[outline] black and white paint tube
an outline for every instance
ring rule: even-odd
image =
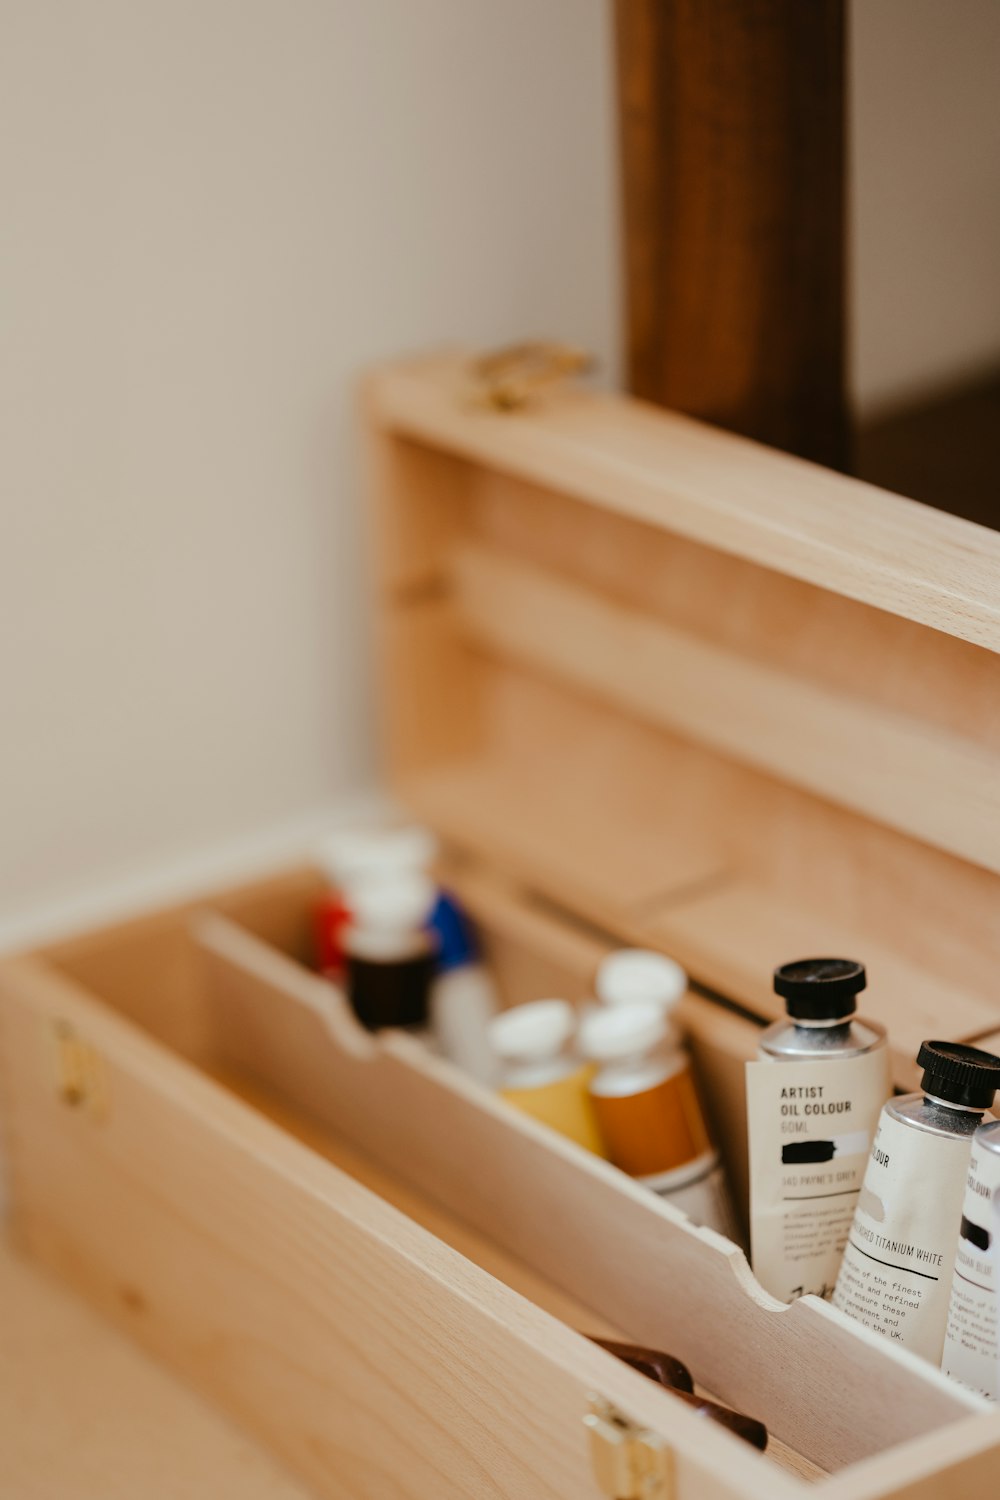
[[[992,1120],[979,1126],[973,1138],[955,1261],[942,1365],[945,1372],[966,1386],[996,1401],[998,1395],[998,1351],[997,1252],[993,1205],[1000,1188],[1000,1121]]]
[[[973,1135],[1000,1086],[1000,1057],[965,1045],[933,1041],[922,1044],[916,1060],[923,1071],[921,1092],[890,1100],[883,1108],[834,1293],[833,1305],[874,1331],[936,1363],[941,1362]]]

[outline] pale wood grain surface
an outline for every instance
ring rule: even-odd
[[[842,936],[852,942],[851,955],[889,954],[892,976],[907,969],[918,976],[915,1013],[936,990],[960,1038],[1000,1025],[995,973],[1000,960],[1000,928],[994,919],[1000,886],[995,875],[669,734],[625,717],[558,684],[489,660],[483,667],[493,693],[494,741],[489,750],[466,760],[446,758],[398,780],[402,801],[465,850],[566,909],[629,941],[649,928],[649,916],[731,887],[747,890],[774,915],[768,927],[789,928],[801,912],[806,939],[829,924],[825,952]],[[738,950],[750,927],[706,926],[694,976],[723,990],[718,975],[729,973],[729,997],[766,1016],[774,1003],[760,1004],[769,986],[771,963],[756,971],[761,944]],[[793,947],[774,961],[803,955],[792,931]],[[908,989],[897,990],[904,1008]],[[941,801],[956,795],[950,784]]]
[[[935,1035],[971,1041],[989,1024],[995,1008],[988,998],[969,992],[957,978],[950,983],[864,931],[837,920],[835,916],[795,905],[779,894],[738,881],[681,905],[650,912],[644,930],[649,943],[667,948],[725,992],[741,994],[760,1015],[775,1019],[784,1011],[770,981],[775,967],[791,956],[830,951],[862,957],[866,964],[869,988],[859,997],[859,1010],[887,1027],[893,1060],[893,1083],[902,1088],[916,1087],[916,1054],[922,1040]]]
[[[641,520],[995,650],[1000,649],[1000,536],[986,529],[682,417],[624,398],[573,390],[554,394],[524,412],[499,414],[479,405],[469,384],[465,355],[446,355],[398,364],[371,377],[368,395],[376,420],[395,432]]]
[[[966,1418],[944,1431],[926,1434],[893,1451],[876,1455],[824,1484],[825,1500],[939,1500],[958,1495],[994,1496],[1000,1483],[1000,1411],[995,1410]]]
[[[573,1297],[486,1236],[402,1182],[398,1175],[378,1166],[370,1157],[345,1143],[316,1121],[297,1111],[245,1075],[221,1068],[213,1076],[272,1120],[470,1260],[568,1326],[592,1336],[629,1341],[624,1330]],[[824,1471],[775,1437],[769,1437],[767,1457],[785,1470],[811,1482],[823,1476]],[[693,1371],[697,1391],[713,1396]]]
[[[462,625],[483,645],[598,695],[612,708],[645,718],[777,777],[990,869],[1000,870],[1000,760],[994,750],[921,721],[775,668],[662,623],[631,606],[615,602],[553,572],[503,556],[483,545],[463,545],[454,561]]]
[[[309,1494],[266,1453],[64,1287],[14,1253],[0,1235],[0,1492],[9,1500],[230,1500],[309,1500]]]
[[[954,1040],[969,1040],[995,1028],[999,1003],[995,987],[980,989],[978,955],[971,966],[922,962],[934,939],[925,929],[956,908],[956,893],[930,884],[914,890],[928,905],[915,902],[905,923],[901,913],[891,926],[872,920],[872,914],[825,904],[812,894],[722,871],[688,884],[680,875],[689,841],[681,835],[674,844],[656,821],[646,825],[643,843],[632,843],[624,831],[636,826],[621,820],[601,839],[603,815],[574,824],[568,798],[564,821],[560,815],[561,791],[546,799],[544,776],[510,762],[446,766],[406,781],[406,794],[412,806],[467,847],[482,848],[502,867],[525,876],[534,870],[534,890],[566,890],[566,903],[603,927],[613,940],[649,945],[672,953],[701,982],[732,998],[763,1019],[774,1019],[783,1009],[771,986],[775,965],[814,952],[836,951],[867,961],[870,978],[862,1007],[888,1027],[896,1086],[913,1087],[915,1053],[924,1037],[944,1031]],[[643,877],[647,896],[624,908],[599,891],[599,880],[613,868],[627,869],[635,890]],[[556,872],[570,850],[593,850],[583,869],[575,865],[564,884]],[[652,871],[676,869],[679,875],[657,895]],[[539,824],[542,819],[554,838],[539,857],[534,858]],[[938,960],[948,960],[956,941],[954,931],[942,931]],[[629,848],[649,850],[648,862],[628,860]],[[561,838],[562,826],[575,829],[573,840]],[[959,925],[969,914],[957,908],[954,919]],[[737,1110],[731,1123],[741,1139]],[[729,1022],[719,1017],[720,1037]],[[759,837],[768,837],[763,821]]]
[[[273,1448],[321,1495],[336,1500],[427,1500],[427,1496],[517,1500],[581,1500],[595,1492],[582,1418],[593,1390],[669,1438],[680,1500],[733,1500],[749,1491],[794,1500],[802,1485],[719,1428],[707,1442],[705,1421],[474,1265],[43,965],[27,960],[8,963],[0,976],[5,1108],[10,1122],[14,1222],[22,1243]],[[74,1027],[103,1058],[109,1108],[99,1120],[67,1107],[54,1090],[45,1032],[55,1016]]]
[[[993,653],[967,642],[761,566],[663,528],[591,505],[493,469],[462,467],[465,496],[461,529],[456,522],[437,554],[436,585],[447,579],[449,560],[462,545],[473,542],[500,557],[532,563],[707,644],[748,657],[779,672],[931,724],[1000,749],[1000,712],[994,700],[1000,676],[1000,661]],[[408,483],[397,498],[398,509],[432,506],[432,495],[414,494]]]

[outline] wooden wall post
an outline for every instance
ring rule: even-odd
[[[845,468],[848,456],[844,361],[844,0],[615,0],[624,193],[628,377],[633,393],[835,467]]]

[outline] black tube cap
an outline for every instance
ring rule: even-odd
[[[856,1010],[856,995],[866,987],[866,975],[864,965],[853,960],[837,958],[811,958],[783,964],[774,971],[774,991],[785,999],[787,1013],[792,1019],[821,1021],[847,1020]]]
[[[946,1102],[971,1109],[989,1109],[1000,1086],[1000,1056],[960,1043],[931,1040],[923,1042],[917,1055],[917,1063],[923,1070],[921,1085],[922,1091]]]

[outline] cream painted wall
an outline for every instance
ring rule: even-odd
[[[373,782],[373,739],[352,380],[360,365],[445,339],[487,343],[538,330],[595,348],[614,384],[619,335],[614,129],[608,3],[604,0],[203,0],[0,0],[0,186],[7,224],[0,378],[5,430],[0,455],[0,935],[38,908],[99,886],[138,891],[143,872],[198,859],[201,851],[279,845]],[[869,413],[1000,355],[1000,114],[996,94],[1000,7],[996,0],[851,0],[853,391]]]
[[[3,0],[0,99],[3,207],[11,232],[6,256],[0,569],[0,918],[112,880],[130,884],[145,869],[309,818],[372,782],[372,729],[352,381],[360,365],[396,352],[448,339],[488,343],[539,331],[593,347],[614,379],[618,329],[611,79],[606,0],[87,0]]]
[[[993,0],[852,0],[849,10],[851,102],[852,310],[851,384],[857,409],[869,417],[1000,365],[1000,2]]]

